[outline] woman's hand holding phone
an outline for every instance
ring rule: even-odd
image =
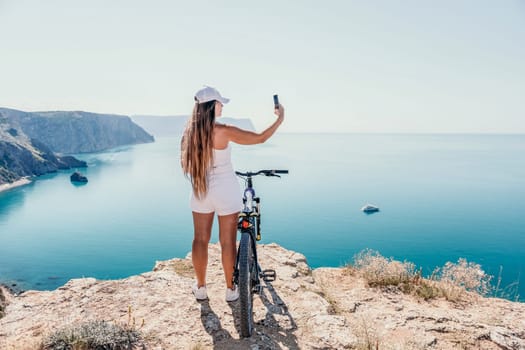
[[[278,95],[273,95],[274,107],[274,114],[276,114],[279,118],[282,121],[284,118],[284,108],[279,102]]]

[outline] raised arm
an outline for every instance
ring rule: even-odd
[[[259,133],[254,132],[245,130],[232,126],[227,126],[224,131],[226,136],[229,140],[238,144],[247,145],[258,144],[263,143],[271,137],[284,120],[284,107],[281,105],[279,105],[279,109],[275,109],[275,113],[278,117],[273,124],[263,131]]]

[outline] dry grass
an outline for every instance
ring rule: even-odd
[[[498,276],[496,285],[494,289],[493,296],[496,297],[511,300],[518,302],[520,300],[519,287],[520,284],[518,280],[502,288],[501,285],[503,270],[504,267],[500,266],[500,270]]]
[[[191,262],[186,260],[176,260],[172,262],[171,266],[172,266],[174,271],[178,274],[185,277],[194,277],[195,273]]]
[[[139,327],[136,326],[136,321],[132,314],[131,306],[128,309],[128,319],[127,323],[110,322],[98,320],[89,321],[77,326],[72,326],[63,328],[46,337],[42,342],[40,346],[40,350],[89,350],[93,349],[118,350],[141,349],[145,347],[140,329],[144,324],[144,319]]]
[[[456,264],[449,262],[434,274],[439,275],[439,280],[444,283],[462,288],[468,291],[476,292],[481,295],[487,295],[493,290],[490,283],[492,276],[488,275],[482,270],[480,265],[472,262],[467,262],[465,258],[460,258]]]
[[[414,264],[406,261],[402,262],[384,257],[376,251],[366,249],[357,254],[354,258],[354,267],[348,267],[352,272],[360,274],[367,282],[369,286],[388,289],[393,287],[407,294],[415,295],[426,300],[443,297],[450,301],[456,302],[461,300],[467,290],[485,296],[493,291],[490,283],[492,276],[488,275],[481,269],[480,265],[461,259],[456,263],[447,262],[444,267],[435,269],[432,275],[428,278],[422,278],[421,270],[417,270]]]
[[[376,251],[367,249],[362,251],[354,257],[354,266],[359,274],[366,280],[368,285],[372,287],[387,288],[395,287],[408,294],[416,291],[416,286],[420,285],[421,279],[420,271],[417,271],[414,264],[409,262],[400,262],[392,259],[384,257]]]
[[[380,340],[374,329],[365,319],[361,319],[361,323],[358,328],[356,333],[359,337],[360,341],[355,348],[358,350],[378,350],[380,345]]]
[[[140,341],[140,336],[138,332],[131,330],[124,329],[114,324],[104,321],[89,321],[77,327],[66,328],[59,330],[46,338],[43,342],[41,348],[43,350],[71,350],[106,349],[116,350],[133,349],[134,346],[138,346]]]

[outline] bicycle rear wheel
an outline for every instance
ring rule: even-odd
[[[252,239],[251,234],[247,232],[243,232],[241,238],[239,250],[239,284],[238,286],[240,294],[239,298],[240,304],[240,321],[241,337],[250,337],[253,329],[253,316],[252,303],[253,299],[252,290],[252,280],[253,266],[254,262],[252,248]]]

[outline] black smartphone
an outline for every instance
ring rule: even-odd
[[[278,96],[276,93],[274,96],[273,94],[274,108],[277,109],[279,108],[279,103]]]

